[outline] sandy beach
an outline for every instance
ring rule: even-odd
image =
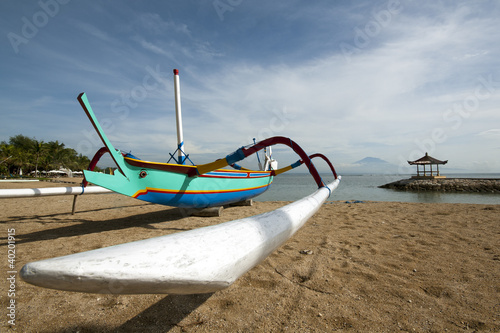
[[[86,294],[45,289],[26,284],[15,274],[15,296],[9,296],[8,230],[15,229],[15,271],[19,271],[25,263],[206,226],[258,214],[283,206],[287,202],[255,202],[253,206],[226,208],[220,217],[188,217],[179,209],[146,203],[117,194],[83,195],[77,199],[76,215],[71,215],[73,196],[63,196],[11,199],[0,199],[2,231],[0,235],[1,256],[1,331],[28,332],[284,332],[329,332],[339,330],[358,332],[500,332],[500,205],[442,204],[375,202],[354,203],[336,202],[327,203],[284,245],[228,288],[216,293],[197,295],[120,295]],[[67,186],[72,184],[40,182],[36,183],[0,183],[0,188]],[[15,300],[15,325],[10,325],[8,315],[11,300]]]

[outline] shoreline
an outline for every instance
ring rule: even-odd
[[[378,187],[381,188],[391,189],[401,191],[427,191],[440,192],[463,193],[477,193],[500,194],[500,179],[488,178],[448,178],[426,179],[417,179],[411,178],[409,179],[403,179],[383,185]]]
[[[356,331],[476,331],[492,332],[500,330],[499,302],[500,294],[500,242],[499,205],[473,204],[375,202],[349,203],[340,202],[327,202],[291,239],[229,287],[216,293],[196,295],[116,295],[75,293],[41,288],[26,284],[17,274],[15,299],[16,326],[9,326],[6,314],[9,298],[1,298],[1,331],[97,331],[101,332],[130,331],[211,332],[259,331],[282,332],[308,331],[323,332],[345,329]],[[78,200],[76,215],[71,215],[72,196],[2,199],[1,219],[5,231],[0,236],[0,251],[7,254],[8,242],[7,230],[15,231],[16,260],[14,270],[19,271],[25,263],[198,228],[263,213],[284,206],[287,202],[254,202],[253,206],[226,208],[220,217],[187,217],[179,209],[146,203],[117,194],[81,196]],[[9,276],[5,268],[0,276],[6,288]],[[46,181],[42,186],[61,186]],[[31,185],[17,182],[16,187]]]

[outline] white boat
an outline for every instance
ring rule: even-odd
[[[255,216],[197,229],[65,256],[28,263],[20,271],[21,278],[28,283],[43,287],[61,290],[94,293],[129,294],[167,293],[172,294],[190,294],[214,292],[228,287],[242,275],[258,264],[276,249],[288,240],[321,206],[340,182],[339,176],[335,181],[304,198],[270,212]]]

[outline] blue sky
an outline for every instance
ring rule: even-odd
[[[101,145],[76,99],[80,92],[86,92],[92,106],[114,146],[147,160],[165,161],[176,146],[173,82],[172,68],[180,69],[182,105],[186,150],[195,163],[204,163],[223,156],[253,141],[275,135],[289,136],[310,153],[321,152],[328,156],[341,172],[354,169],[353,162],[368,156],[378,157],[398,166],[400,172],[411,172],[404,161],[420,158],[426,151],[436,158],[449,160],[448,167],[473,172],[500,172],[500,19],[500,3],[496,1],[258,1],[236,0],[194,1],[88,1],[43,0],[39,1],[1,1],[0,6],[0,74],[0,141],[18,133],[46,141],[58,140],[90,157]],[[274,153],[282,166],[297,159],[284,148],[275,148]]]

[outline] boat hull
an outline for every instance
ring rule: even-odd
[[[38,286],[62,290],[95,293],[130,294],[164,293],[179,294],[190,294],[214,292],[229,286],[242,275],[262,261],[271,253],[285,242],[318,210],[334,189],[338,186],[340,178],[325,187],[319,188],[316,192],[300,200],[268,213],[207,227],[70,255],[26,264],[20,272],[22,279],[27,282]]]
[[[273,180],[270,172],[227,170],[217,170],[204,175],[191,177],[186,174],[141,167],[126,165],[125,173],[127,177],[118,172],[113,175],[102,174],[90,171],[84,171],[86,180],[89,182],[122,194],[145,201],[164,205],[187,208],[203,208],[223,205],[252,198],[262,193],[268,189]]]

